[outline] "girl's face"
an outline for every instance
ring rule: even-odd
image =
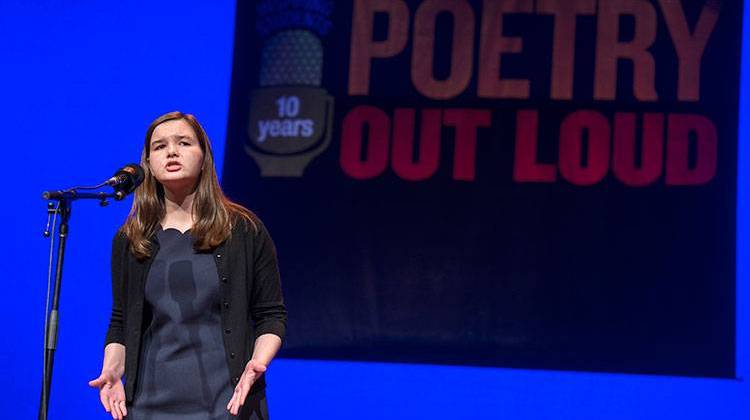
[[[191,126],[185,120],[169,120],[157,126],[152,134],[149,146],[149,168],[159,183],[163,185],[165,189],[174,190],[189,188],[194,188],[201,173],[204,155],[196,135]]]

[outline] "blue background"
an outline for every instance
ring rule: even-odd
[[[98,2],[90,1],[1,1],[0,6],[0,74],[5,193],[0,218],[11,235],[2,244],[3,301],[0,310],[4,345],[0,357],[0,417],[26,419],[36,416],[41,373],[43,314],[49,247],[41,235],[46,219],[46,203],[39,198],[42,190],[99,182],[124,163],[137,161],[146,128],[151,119],[174,108],[196,114],[212,139],[219,169],[222,163],[227,116],[235,11],[233,1]],[[749,31],[744,27],[740,115],[737,241],[737,380],[700,379],[653,376],[368,363],[275,360],[268,374],[270,410],[274,420],[327,416],[332,419],[427,418],[447,416],[453,418],[574,419],[743,418],[750,416],[750,386],[746,381],[749,365],[750,294],[748,233],[750,157],[748,145]],[[58,342],[50,418],[107,418],[87,381],[98,375],[110,305],[109,261],[110,239],[129,209],[130,201],[101,208],[94,203],[74,204],[61,301],[61,329]]]

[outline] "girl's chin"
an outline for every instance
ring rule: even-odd
[[[197,179],[197,175],[196,177],[192,177],[185,173],[185,172],[181,170],[179,171],[162,173],[157,179],[159,182],[163,183],[175,181],[181,181],[188,180],[192,178]]]
[[[197,178],[193,178],[182,176],[174,176],[170,177],[163,177],[157,180],[164,188],[169,189],[181,190],[187,187],[195,186],[197,182]]]

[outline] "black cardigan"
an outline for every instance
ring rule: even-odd
[[[216,263],[220,281],[221,323],[227,360],[232,384],[236,385],[252,353],[255,339],[262,334],[271,333],[283,339],[285,334],[287,314],[283,299],[275,247],[267,230],[260,220],[254,219],[256,227],[243,222],[235,224],[230,237],[212,251]],[[111,264],[113,301],[111,317],[105,344],[120,343],[126,347],[125,373],[125,389],[127,403],[132,402],[136,386],[141,340],[150,320],[144,316],[145,298],[145,282],[151,264],[159,246],[156,237],[152,237],[152,250],[150,258],[140,261],[129,251],[128,239],[122,232],[118,232],[113,240]],[[257,393],[265,390],[265,374],[252,386],[251,393]]]

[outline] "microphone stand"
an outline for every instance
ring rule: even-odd
[[[48,216],[55,214],[60,215],[59,236],[59,245],[58,243],[54,288],[51,310],[46,308],[44,367],[43,372],[41,396],[38,419],[47,420],[53,366],[58,329],[59,302],[66,240],[69,233],[69,223],[72,201],[80,199],[94,199],[99,200],[102,207],[108,205],[107,198],[113,198],[120,200],[125,197],[126,193],[122,191],[117,191],[113,193],[95,192],[79,192],[75,188],[61,191],[45,191],[42,195],[44,199],[58,201],[59,205],[55,208],[51,201],[48,205]],[[45,232],[45,236],[49,236],[49,227]],[[54,241],[54,237],[50,240]]]

